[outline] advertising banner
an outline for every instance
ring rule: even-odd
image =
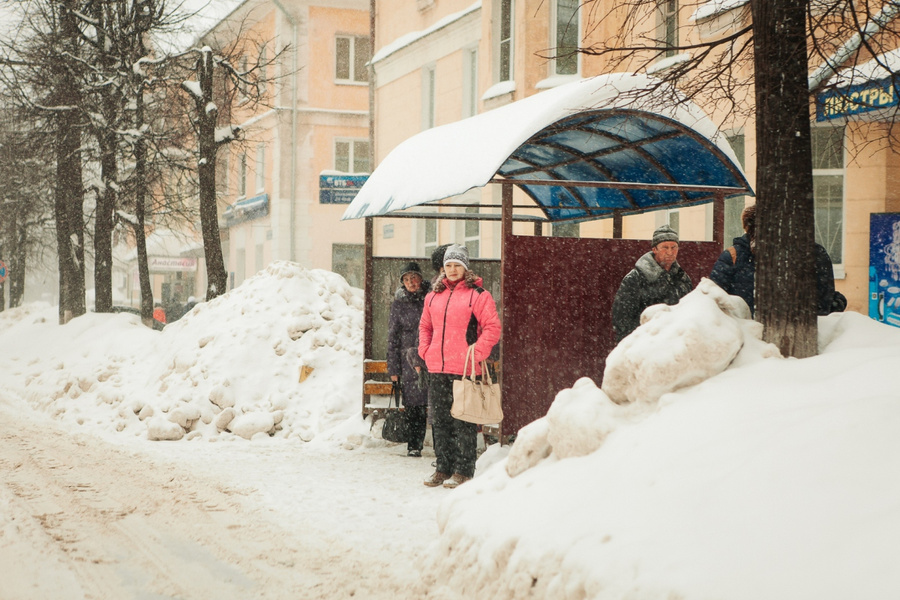
[[[872,213],[870,218],[869,305],[869,316],[875,320],[900,328],[900,213]]]

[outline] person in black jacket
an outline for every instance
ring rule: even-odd
[[[678,245],[679,241],[677,233],[667,225],[663,225],[654,231],[651,250],[639,258],[634,267],[623,279],[614,299],[612,310],[612,321],[617,343],[639,326],[641,313],[649,306],[664,303],[668,305],[674,305],[693,288],[690,278],[677,262]]]
[[[756,231],[755,222],[756,204],[744,208],[741,218],[745,234],[733,240],[734,245],[723,252],[716,262],[709,278],[729,294],[741,297],[747,304],[750,309],[751,315],[755,313],[754,291],[755,281]],[[832,261],[824,247],[815,243],[815,261],[817,293],[816,297],[817,315],[825,315],[837,311],[842,311],[846,305],[846,299],[839,293],[835,291]]]
[[[424,363],[418,356],[418,338],[419,326],[425,296],[430,289],[430,283],[424,280],[418,263],[410,262],[405,265],[400,273],[401,285],[396,292],[390,308],[387,361],[388,373],[392,381],[400,381],[405,415],[409,428],[407,451],[408,456],[421,457],[426,431],[428,393],[426,388],[420,387],[418,369],[423,367]]]

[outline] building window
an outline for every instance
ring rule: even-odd
[[[221,157],[217,170],[217,178],[219,182],[218,188],[221,195],[227,195],[230,190],[229,182],[230,176],[230,155],[227,149],[221,152],[219,156]]]
[[[336,36],[336,45],[335,78],[338,82],[346,82],[363,83],[368,82],[368,64],[370,56],[369,38],[364,36]]]
[[[258,144],[256,151],[256,192],[262,192],[265,188],[265,144]]]
[[[464,245],[467,249],[470,257],[475,258],[480,257],[480,221],[476,220],[464,220]],[[479,210],[477,207],[466,207],[465,212],[469,214],[478,214]]]
[[[513,80],[513,59],[514,55],[513,40],[514,23],[513,16],[513,0],[500,0],[498,4],[499,13],[497,21],[497,30],[495,34],[495,78],[497,82]]]
[[[725,198],[724,233],[724,242],[726,246],[730,246],[733,239],[743,235],[743,227],[741,217],[745,203],[745,195]],[[736,155],[740,167],[744,169],[745,163],[745,137],[743,133],[733,133],[727,136],[727,141]]]
[[[477,48],[470,48],[463,51],[463,100],[462,117],[467,117],[474,116],[478,111],[478,91]]]
[[[423,69],[423,86],[422,109],[422,130],[429,129],[435,126],[436,116],[436,79],[435,66],[428,66]]]
[[[844,126],[812,127],[812,148],[815,222],[815,237],[817,242],[825,247],[834,264],[843,264],[844,147]]]
[[[268,60],[267,53],[267,49],[265,45],[263,45],[260,50],[258,62],[258,85],[260,94],[264,94],[267,90],[267,66]]]
[[[552,14],[553,22],[552,29],[555,35],[552,42],[555,47],[553,65],[555,75],[573,75],[578,73],[578,51],[580,26],[579,17],[579,0],[556,0],[555,9]]]
[[[677,53],[678,39],[678,0],[659,0],[659,41],[666,49],[665,56],[672,56]]]
[[[338,139],[334,141],[334,169],[344,173],[369,173],[370,168],[369,161],[369,142],[364,140]]]
[[[429,256],[438,248],[438,221],[435,219],[426,219],[424,222],[424,255]]]
[[[240,156],[239,191],[239,196],[244,197],[247,195],[247,154],[243,152]]]

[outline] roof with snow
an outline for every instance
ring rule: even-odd
[[[513,181],[531,197],[549,221],[584,220],[706,202],[721,194],[728,196],[753,194],[734,153],[709,116],[690,100],[672,101],[672,91],[662,93],[660,80],[642,75],[620,73],[598,76],[553,88],[497,109],[419,133],[397,146],[379,165],[346,210],[343,219],[379,216],[458,195],[500,179]]]

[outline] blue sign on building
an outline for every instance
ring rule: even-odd
[[[320,177],[320,203],[325,204],[349,204],[356,196],[359,190],[364,185],[369,175],[322,174]]]
[[[816,95],[816,120],[820,122],[836,118],[849,116],[898,105],[898,93],[897,86],[900,82],[891,78],[886,79],[874,80],[855,85],[828,90]]]

